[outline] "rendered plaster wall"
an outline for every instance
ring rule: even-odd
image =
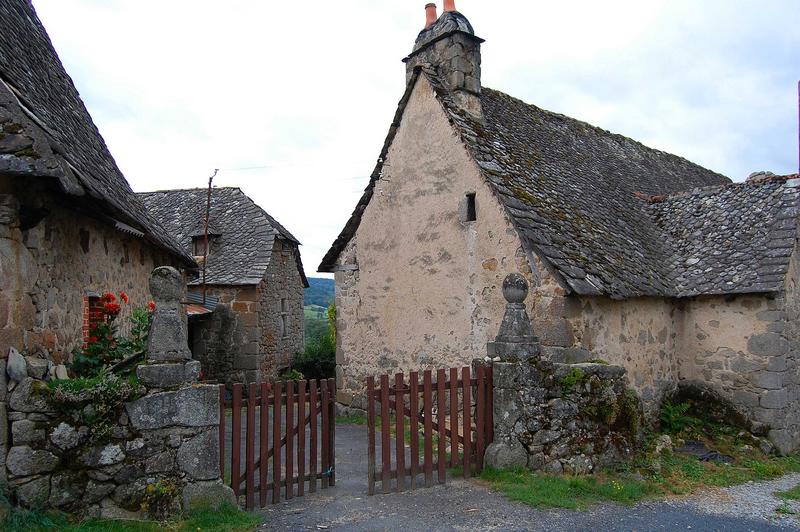
[[[124,328],[131,308],[145,306],[149,300],[148,279],[154,267],[173,264],[169,256],[140,238],[120,232],[112,226],[73,209],[65,208],[59,195],[50,194],[33,179],[26,180],[25,191],[14,187],[21,179],[0,177],[11,193],[0,196],[0,294],[0,358],[6,358],[10,346],[33,355],[40,353],[56,363],[67,360],[73,348],[82,345],[83,298],[86,294],[126,291],[131,300],[117,320]],[[49,212],[39,223],[25,231],[20,228],[19,207],[32,205]]]
[[[304,350],[304,285],[296,258],[297,247],[282,239],[275,238],[270,263],[265,274],[264,280],[259,287],[259,325],[262,332],[259,343],[261,352],[264,356],[260,364],[262,375],[276,377],[279,371],[289,366],[293,356]]]
[[[349,247],[339,256],[340,271],[336,273],[337,343],[339,401],[361,407],[360,397],[353,403],[354,396],[364,388],[364,377],[393,371],[467,365],[475,358],[485,356],[486,342],[496,335],[505,305],[500,289],[504,276],[515,271],[531,275],[518,237],[453,130],[426,80],[421,79],[413,92],[372,199],[363,216],[361,224]],[[466,193],[476,193],[477,222],[461,221]]]

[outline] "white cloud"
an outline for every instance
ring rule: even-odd
[[[216,184],[240,187],[302,240],[305,267],[312,272],[351,213],[373,167],[404,86],[404,67],[399,60],[408,53],[424,20],[422,1],[354,0],[287,2],[156,0],[34,0],[38,12],[119,165],[135,190],[203,186],[214,168],[222,168]],[[483,50],[483,83],[540,106],[569,115],[678,154],[739,180],[758,168],[787,173],[796,169],[796,82],[800,60],[800,36],[793,26],[800,16],[797,0],[679,1],[555,2],[456,0],[486,43]],[[228,169],[270,166],[241,172]]]

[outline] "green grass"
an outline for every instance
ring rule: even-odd
[[[514,470],[500,471],[488,468],[482,473],[481,478],[491,484],[492,488],[499,491],[509,498],[537,508],[546,507],[573,509],[582,509],[602,501],[612,501],[624,504],[632,504],[642,499],[650,493],[648,484],[644,482],[601,476],[558,476],[532,473],[526,470]]]
[[[356,414],[351,415],[341,416],[337,416],[336,421],[337,424],[352,425],[367,425],[367,418],[364,416]]]
[[[254,530],[261,521],[260,515],[247,513],[227,504],[216,510],[206,509],[194,511],[183,518],[177,518],[164,522],[142,521],[119,521],[103,519],[90,519],[73,523],[67,515],[55,512],[40,512],[15,509],[6,520],[0,523],[0,529],[10,532],[41,532],[55,530],[67,532],[156,532],[163,531],[186,532],[192,531],[229,532],[245,532]]]
[[[795,515],[798,513],[797,512],[791,509],[788,505],[784,503],[784,504],[776,508],[775,511],[780,514],[787,515]]]
[[[800,472],[800,460],[797,456],[781,457],[741,457],[731,464],[717,464],[698,461],[696,457],[668,454],[657,458],[660,468],[654,468],[643,459],[638,464],[642,480],[634,480],[620,472],[602,472],[592,476],[548,475],[522,470],[499,471],[487,469],[481,476],[491,487],[508,497],[535,507],[549,507],[581,509],[601,501],[631,504],[650,496],[679,495],[687,494],[706,487],[724,487],[748,482],[773,479],[791,472]],[[780,495],[787,499],[800,498],[800,485]]]
[[[796,486],[788,490],[775,492],[774,495],[785,499],[794,500],[800,500],[800,483]]]

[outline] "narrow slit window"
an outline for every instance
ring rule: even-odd
[[[466,196],[466,221],[471,222],[476,221],[477,217],[476,208],[476,197],[475,193],[467,193]]]

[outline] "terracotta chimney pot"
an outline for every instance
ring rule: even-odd
[[[432,3],[428,3],[425,7],[426,13],[426,24],[425,29],[429,28],[438,20],[436,4]]]
[[[444,0],[444,12],[451,12],[456,11],[455,2],[455,0]]]

